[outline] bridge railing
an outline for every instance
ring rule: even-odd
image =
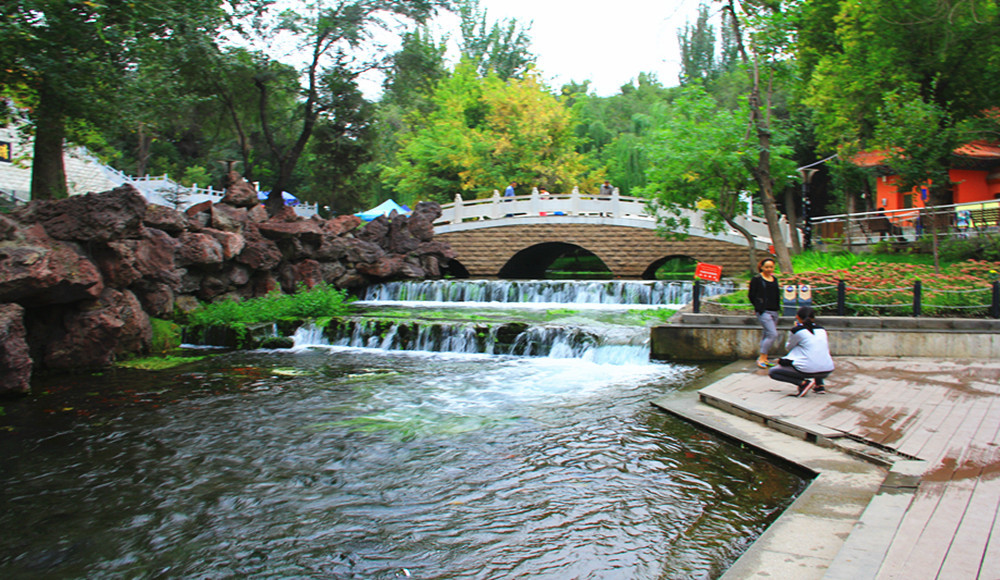
[[[582,193],[575,187],[570,194],[541,194],[537,188],[528,195],[502,197],[497,189],[489,199],[465,200],[457,193],[454,202],[442,205],[442,216],[434,222],[436,226],[442,226],[482,221],[513,220],[523,224],[525,219],[540,220],[563,216],[603,219],[624,219],[645,222],[650,229],[656,229],[657,219],[651,214],[646,198],[622,196],[616,187],[610,196]],[[750,232],[758,246],[765,248],[771,244],[771,235],[765,219],[754,216],[738,216],[735,221]],[[717,237],[706,233],[701,212],[681,210],[680,218],[687,218],[691,224],[688,233],[710,237]],[[781,227],[787,242],[790,231],[787,223],[782,217]],[[731,229],[726,235],[744,240],[743,235]]]

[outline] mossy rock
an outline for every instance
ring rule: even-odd
[[[266,337],[260,341],[260,348],[267,349],[286,349],[294,347],[294,338],[287,336],[269,336],[271,337]]]

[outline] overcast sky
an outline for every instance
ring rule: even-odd
[[[638,77],[639,72],[653,72],[664,86],[677,85],[680,59],[676,32],[696,19],[698,4],[707,0],[614,0],[610,2],[593,2],[574,0],[479,0],[490,22],[513,18],[523,25],[531,24],[530,35],[533,41],[533,52],[538,56],[537,65],[552,88],[557,89],[567,82],[591,80],[591,90],[601,96],[615,95],[621,86]]]

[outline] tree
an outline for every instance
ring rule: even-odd
[[[981,124],[986,113],[1000,102],[1000,87],[992,78],[1000,63],[1000,5],[990,0],[875,0],[865,3],[823,0],[813,12],[804,12],[800,52],[810,55],[808,103],[814,108],[822,146],[847,154],[871,147],[889,152],[889,168],[900,176],[902,187],[929,184],[931,205],[949,204],[951,190],[947,175],[955,145],[984,135]],[[837,13],[831,24],[821,20]]]
[[[410,119],[415,131],[402,139],[397,163],[383,170],[383,180],[399,192],[408,203],[423,198],[447,203],[455,193],[462,193],[466,198],[486,195],[511,180],[544,186],[554,191],[567,190],[575,185],[594,186],[586,177],[582,156],[575,151],[572,114],[530,73],[523,79],[503,80],[493,73],[480,78],[473,63],[462,61],[449,78],[439,84],[433,96],[434,111],[422,121]]]
[[[500,79],[522,78],[530,69],[537,58],[531,53],[530,23],[527,28],[522,28],[516,19],[498,21],[489,24],[485,10],[480,9],[479,0],[463,0],[459,7],[461,38],[460,48],[462,56],[475,64],[478,72],[482,76],[486,76],[492,70]]]
[[[781,271],[788,274],[794,273],[791,256],[780,227],[776,203],[775,188],[776,173],[772,166],[772,121],[771,114],[772,78],[761,79],[761,69],[773,75],[773,68],[788,46],[790,27],[780,11],[780,1],[748,0],[738,5],[737,0],[725,0],[725,10],[728,14],[740,60],[750,80],[750,89],[747,96],[749,128],[757,138],[757,162],[750,168],[757,185],[773,245]],[[744,22],[749,28],[753,59],[744,42]]]
[[[35,200],[62,197],[67,193],[63,156],[63,140],[75,138],[77,128],[95,125],[106,125],[121,119],[122,109],[116,92],[127,73],[139,64],[143,52],[175,39],[211,35],[226,21],[220,0],[163,0],[156,2],[107,3],[64,0],[12,0],[0,6],[0,35],[5,39],[0,45],[0,82],[4,95],[29,111],[35,136],[32,175],[32,196]],[[241,2],[231,2],[239,10]]]
[[[679,80],[682,85],[697,81],[705,81],[717,74],[717,66],[715,52],[715,34],[714,29],[708,22],[709,17],[708,8],[705,4],[700,4],[698,10],[698,17],[694,26],[687,24],[683,30],[678,31],[678,40],[681,56],[681,70],[679,76]]]
[[[711,232],[721,232],[728,226],[746,237],[749,247],[749,262],[751,269],[756,265],[755,240],[751,233],[734,220],[736,216],[747,211],[741,195],[760,186],[753,174],[758,162],[756,139],[746,131],[747,105],[735,110],[720,107],[714,98],[695,82],[686,87],[672,103],[661,105],[655,109],[651,128],[644,149],[650,161],[647,171],[647,185],[640,189],[657,211],[658,219],[668,232],[678,232],[682,235],[690,225],[681,215],[680,209],[701,210],[705,226]],[[791,149],[781,142],[772,143],[772,160],[776,175],[789,175],[795,166],[790,157]]]

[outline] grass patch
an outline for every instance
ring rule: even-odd
[[[185,364],[202,360],[210,355],[194,356],[171,356],[158,356],[132,359],[115,363],[116,367],[143,370],[163,370],[173,368]]]

